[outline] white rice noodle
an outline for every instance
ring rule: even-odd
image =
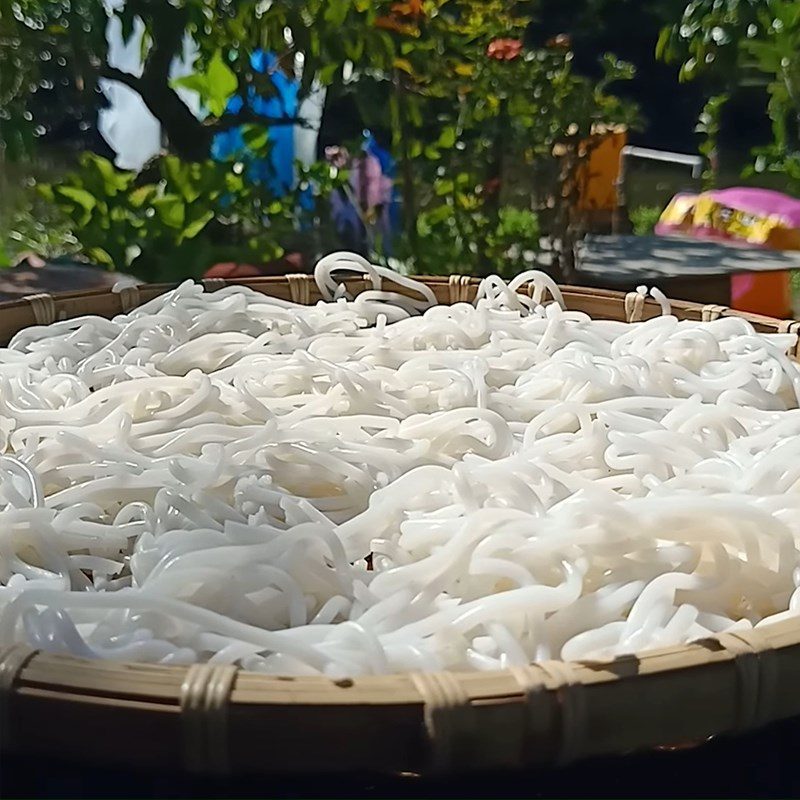
[[[758,334],[746,320],[678,321],[662,293],[651,289],[663,316],[636,324],[597,320],[567,309],[558,287],[542,272],[524,273],[508,283],[495,276],[483,280],[474,305],[437,306],[430,288],[348,252],[323,258],[314,274],[325,301],[306,308],[235,286],[210,294],[191,281],[112,321],[89,316],[21,330],[0,354],[0,643],[24,641],[44,650],[93,658],[173,664],[207,661],[271,673],[345,675],[444,669],[495,669],[547,659],[599,659],[788,619],[800,613],[800,371],[787,354],[797,336]],[[353,299],[333,276],[343,269],[366,275],[370,288]]]

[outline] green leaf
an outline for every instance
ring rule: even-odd
[[[238,87],[238,82],[236,76],[223,59],[221,54],[218,50],[211,60],[206,74],[208,85],[208,96],[207,101],[210,112],[216,116],[221,116],[224,112],[226,104]]]
[[[224,113],[227,103],[238,88],[238,82],[235,74],[226,63],[220,50],[214,53],[204,73],[197,73],[172,81],[171,85],[195,91],[199,94],[201,100],[213,116],[220,117]]]
[[[360,36],[354,41],[349,39],[345,44],[345,50],[348,58],[355,63],[360,62],[365,50],[366,43],[365,41],[365,37]]]
[[[91,164],[101,177],[105,190],[108,195],[113,196],[119,192],[126,191],[134,179],[134,173],[118,170],[110,160],[101,157],[93,156],[91,160]]]
[[[106,266],[112,269],[115,267],[114,261],[110,254],[105,249],[98,247],[95,247],[87,249],[87,255],[93,263]]]
[[[772,42],[746,41],[742,46],[759,61],[758,67],[763,71],[770,72],[778,72],[781,67],[781,55]]]
[[[88,191],[98,198],[103,197],[113,197],[129,188],[135,177],[134,173],[119,170],[107,159],[89,152],[84,152],[80,158],[81,170],[78,177],[73,177],[73,183]]]
[[[172,191],[177,191],[184,200],[189,203],[193,202],[200,196],[202,189],[200,185],[200,169],[198,164],[186,163],[174,156],[167,156],[162,163],[162,172],[167,180],[168,187]]]
[[[340,69],[340,65],[337,63],[332,63],[326,65],[319,70],[318,79],[323,86],[327,86],[332,83],[337,73]]]
[[[442,180],[436,182],[435,187],[435,194],[438,196],[444,196],[450,194],[454,191],[455,185],[452,180]]]
[[[129,196],[129,201],[131,206],[136,209],[143,207],[149,201],[156,191],[156,187],[152,185],[145,185],[134,190]]]
[[[153,201],[153,206],[159,219],[167,226],[172,228],[179,229],[183,227],[185,222],[185,214],[186,208],[181,198],[176,195],[168,194]]]
[[[87,212],[91,212],[97,204],[96,198],[89,191],[73,186],[59,186],[54,190],[61,196],[72,201],[82,208]]]
[[[666,27],[661,30],[658,38],[655,51],[656,59],[659,60],[671,60],[672,54],[670,46],[672,35],[672,28]]]
[[[206,91],[207,85],[206,76],[202,74],[197,73],[182,77],[171,80],[171,87],[180,87],[191,91],[195,91],[203,98]]]
[[[242,127],[242,134],[245,145],[251,152],[259,154],[267,147],[268,139],[268,130],[264,125],[249,124]]]
[[[447,205],[441,205],[426,214],[426,220],[429,225],[432,226],[436,225],[450,218],[453,214],[453,209]]]
[[[214,217],[214,212],[210,210],[200,212],[200,215],[186,225],[181,234],[179,241],[195,238]]]
[[[457,137],[456,130],[454,127],[450,126],[444,129],[440,135],[438,142],[438,146],[443,149],[450,149],[455,145]]]
[[[347,17],[350,5],[350,0],[329,0],[324,16],[325,21],[329,23],[332,27],[337,27],[342,25]]]
[[[112,222],[122,222],[127,221],[129,215],[127,209],[119,206],[113,206],[108,213],[108,214]]]
[[[406,99],[406,108],[409,119],[414,126],[419,127],[423,127],[423,119],[420,104],[414,97],[408,96]]]
[[[414,75],[414,71],[413,66],[410,61],[404,58],[395,58],[393,64],[394,68],[402,71],[412,76]]]

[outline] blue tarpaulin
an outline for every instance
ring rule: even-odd
[[[299,83],[286,75],[279,69],[277,55],[258,49],[251,55],[251,67],[256,73],[269,75],[276,94],[266,98],[259,96],[253,87],[249,87],[245,98],[238,94],[231,98],[226,109],[229,114],[239,114],[246,106],[253,114],[269,119],[285,119],[286,123],[268,125],[269,152],[266,158],[257,155],[249,150],[244,140],[242,127],[238,126],[215,136],[211,148],[211,157],[219,161],[238,159],[245,163],[248,177],[254,182],[266,184],[275,196],[280,197],[293,190],[295,180],[294,169],[294,124],[298,111]]]
[[[267,124],[269,151],[266,156],[251,152],[244,139],[243,126],[237,126],[215,136],[212,142],[211,157],[218,161],[238,160],[244,163],[247,177],[256,184],[266,185],[274,196],[282,197],[295,190],[295,166],[294,123],[298,115],[299,83],[280,70],[278,57],[273,53],[258,49],[251,56],[251,68],[259,74],[268,75],[275,93],[268,97],[259,96],[253,86],[249,87],[245,96],[235,95],[229,100],[226,111],[236,116],[246,108],[253,114],[266,120],[287,120],[282,124]],[[359,214],[349,198],[342,194],[332,199],[334,223],[339,233],[349,246],[359,249],[371,249],[378,244],[374,237],[380,238],[379,246],[385,255],[391,254],[392,236],[400,227],[400,197],[395,183],[396,162],[389,152],[380,146],[369,131],[365,131],[362,151],[380,165],[381,180],[389,186],[386,199],[380,201],[380,215],[368,233]],[[307,212],[314,210],[313,192],[310,188],[300,194],[299,208]],[[375,205],[362,198],[358,201],[365,205]]]

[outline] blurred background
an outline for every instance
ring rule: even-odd
[[[0,0],[0,268],[15,271],[25,290],[40,290],[37,270],[49,270],[47,291],[115,281],[122,275],[148,282],[308,271],[321,253],[350,249],[408,273],[511,274],[539,265],[568,281],[574,270],[575,246],[588,232],[649,235],[674,193],[734,185],[754,185],[792,194],[800,192],[800,4],[785,0],[418,0],[379,2],[361,0]],[[629,158],[620,185],[623,148],[631,145],[701,157],[701,169],[670,161]]]

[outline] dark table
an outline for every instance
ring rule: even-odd
[[[731,276],[738,274],[792,271],[800,269],[800,253],[741,247],[721,243],[654,236],[587,236],[576,248],[576,268],[573,282],[580,285],[629,291],[635,290],[638,285],[656,286],[672,298],[730,306]]]
[[[676,278],[703,278],[749,272],[771,272],[800,269],[800,252],[760,249],[707,241],[655,236],[593,236],[585,238],[577,247],[577,267],[582,275],[600,277],[614,283],[622,283],[634,278],[647,283]]]
[[[132,285],[137,283],[136,279],[123,273],[106,271],[100,268],[66,259],[44,262],[36,257],[30,257],[17,266],[0,270],[0,302],[18,300],[31,294],[111,289],[115,284]]]
[[[778,723],[758,733],[737,737],[722,737],[690,750],[652,752],[632,756],[584,761],[560,770],[475,775],[440,781],[409,778],[396,780],[372,776],[316,776],[302,775],[222,781],[191,778],[176,774],[148,774],[76,764],[61,764],[39,759],[14,758],[0,762],[0,796],[48,798],[193,798],[197,797],[346,798],[534,798],[783,798],[800,796],[800,720]]]

